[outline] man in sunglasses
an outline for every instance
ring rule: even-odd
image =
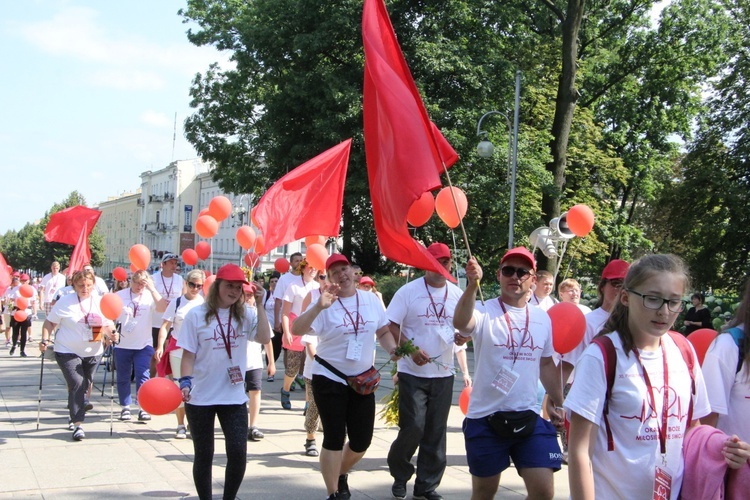
[[[183,278],[176,272],[179,262],[179,256],[172,253],[165,253],[162,258],[161,263],[161,270],[152,275],[154,286],[159,293],[168,303],[183,295],[185,287]],[[166,309],[166,304],[163,309],[158,305],[152,313],[151,323],[152,327],[152,336],[153,346],[155,350],[159,348],[159,332],[163,322],[163,316]],[[151,359],[150,372],[152,379],[156,372],[156,356]],[[165,348],[162,344],[161,349]]]
[[[467,415],[463,426],[469,469],[472,476],[472,499],[492,499],[497,491],[502,471],[509,467],[511,458],[525,484],[529,498],[551,498],[555,495],[553,473],[561,468],[562,458],[555,426],[561,426],[563,418],[560,373],[552,358],[553,353],[551,321],[546,312],[527,303],[526,297],[536,279],[536,265],[533,255],[523,246],[505,252],[497,276],[501,288],[501,296],[482,305],[476,303],[478,284],[484,273],[475,258],[470,258],[466,268],[467,287],[455,308],[453,322],[457,330],[456,343],[462,345],[471,337],[474,343],[475,377]],[[537,380],[542,382],[549,396],[546,407],[551,423],[537,414]]]

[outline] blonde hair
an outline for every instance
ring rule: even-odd
[[[95,280],[95,276],[93,272],[89,270],[79,270],[74,273],[71,279],[71,284],[74,286],[79,282],[84,279],[90,279],[94,284]]]
[[[189,281],[196,278],[202,280],[200,281],[205,281],[205,274],[203,270],[197,269],[193,269],[188,273],[186,277],[186,281]]]
[[[562,293],[569,288],[576,288],[581,291],[581,287],[578,281],[572,278],[567,278],[560,283],[558,287],[558,294]]]

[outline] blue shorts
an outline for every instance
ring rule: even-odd
[[[470,473],[477,477],[489,477],[497,475],[509,467],[511,457],[516,469],[533,468],[548,468],[554,471],[560,470],[562,461],[562,454],[558,443],[556,429],[551,423],[538,416],[533,434],[529,437],[504,439],[497,436],[489,425],[486,417],[475,419],[466,418],[463,423],[463,429]]]

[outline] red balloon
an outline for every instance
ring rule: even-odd
[[[248,250],[255,244],[256,238],[256,233],[251,227],[247,226],[242,226],[236,230],[236,239],[239,244],[244,250]]]
[[[208,242],[202,241],[195,246],[195,251],[198,257],[202,260],[208,259],[211,253],[211,246]]]
[[[266,253],[265,248],[264,238],[263,235],[258,235],[256,238],[254,251],[259,255],[263,255]]]
[[[113,321],[119,317],[123,308],[123,302],[119,295],[115,293],[107,293],[102,296],[100,303],[100,308],[104,317]]]
[[[227,218],[231,214],[232,206],[230,200],[224,196],[216,196],[211,200],[209,204],[208,213],[215,219],[220,222]]]
[[[325,264],[329,256],[329,252],[327,250],[325,246],[316,243],[311,245],[307,247],[306,258],[307,262],[314,268],[318,270],[325,270]]]
[[[135,244],[130,248],[129,253],[129,259],[133,267],[137,270],[146,270],[150,264],[151,258],[151,253],[149,249],[145,245],[141,244]]]
[[[435,209],[435,199],[430,191],[425,191],[411,206],[407,214],[407,222],[414,227],[420,227],[426,223],[431,217]]]
[[[587,235],[593,228],[595,218],[594,213],[587,205],[581,204],[577,204],[569,209],[567,213],[567,223],[569,228],[576,236],[583,237]]]
[[[286,259],[282,257],[275,260],[274,266],[275,270],[282,274],[287,272],[290,268],[290,262]]]
[[[547,312],[551,319],[554,350],[560,354],[565,354],[573,350],[583,339],[585,333],[586,323],[585,318],[583,313],[576,304],[569,302],[559,302],[551,307]]]
[[[442,221],[452,229],[457,227],[467,212],[468,206],[468,202],[465,194],[460,188],[454,187],[447,187],[440,190],[435,201],[435,210]],[[454,204],[453,196],[450,194],[452,189],[456,199],[456,203]],[[458,207],[458,212],[456,212],[456,204]]]
[[[193,266],[197,264],[199,258],[196,250],[192,249],[187,249],[183,251],[182,256],[183,261],[188,265]]]
[[[468,414],[468,409],[470,400],[470,396],[472,391],[472,387],[468,386],[463,389],[460,395],[459,400],[459,407],[464,415]]]
[[[325,236],[319,235],[312,235],[305,237],[305,241],[306,247],[308,247],[313,244],[318,244],[325,245],[325,243],[327,239]]]
[[[35,295],[35,291],[33,287],[28,284],[24,284],[19,287],[19,292],[22,297],[29,298],[33,297]]]
[[[26,310],[20,309],[16,310],[13,314],[13,318],[17,321],[15,322],[21,323],[25,321],[28,317]]]
[[[210,213],[209,208],[203,208],[198,214],[198,218],[205,215],[210,215]]]
[[[128,279],[127,271],[122,267],[117,267],[113,269],[112,274],[114,279],[118,281],[124,281]]]
[[[28,298],[22,296],[15,299],[15,307],[18,309],[24,309],[28,308],[29,302]]]
[[[716,337],[717,333],[716,331],[708,328],[702,328],[695,331],[688,335],[687,339],[692,343],[700,364],[702,366],[706,353],[710,345]]]
[[[204,296],[208,296],[209,289],[216,279],[216,275],[209,275],[208,276],[209,272],[206,272],[207,276],[205,280],[204,279],[203,290]]]
[[[260,264],[260,257],[257,253],[253,252],[249,252],[245,254],[244,259],[245,264],[250,268],[253,269],[257,268]]]
[[[140,388],[138,392],[138,403],[142,410],[154,415],[164,415],[172,412],[178,407],[182,401],[182,393],[176,384],[172,380],[165,378],[160,377],[147,380]]]
[[[202,215],[196,220],[195,227],[197,234],[204,238],[208,239],[214,237],[218,231],[219,227],[219,224],[215,218],[210,215]]]

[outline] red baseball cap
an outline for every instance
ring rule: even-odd
[[[605,267],[602,272],[601,278],[609,280],[622,279],[626,277],[629,267],[629,263],[623,260],[618,259],[614,259],[608,263]]]
[[[360,279],[359,284],[360,285],[369,285],[374,287],[375,283],[373,279],[368,276],[365,276]]]
[[[30,280],[30,276],[28,274],[24,273],[20,275],[20,280],[22,281],[26,281]]]
[[[333,265],[341,263],[346,265],[350,265],[350,263],[346,257],[342,254],[335,253],[330,256],[327,260],[325,264],[326,273]]]
[[[534,257],[530,251],[525,247],[517,247],[507,251],[504,255],[501,260],[501,264],[510,258],[515,257],[519,257],[527,261],[530,265],[533,270],[536,271],[536,263]]]
[[[427,247],[427,251],[434,257],[437,259],[446,258],[451,258],[451,253],[449,248],[446,244],[442,243],[433,243]]]
[[[255,285],[251,283],[247,284],[243,284],[243,290],[245,294],[251,295],[255,293],[256,289]]]
[[[240,267],[234,264],[226,264],[219,269],[216,274],[216,279],[221,279],[227,281],[241,282],[247,285],[249,284],[244,273]]]
[[[12,278],[13,277],[19,278],[20,276],[20,272],[16,271],[15,270],[12,274]]]

